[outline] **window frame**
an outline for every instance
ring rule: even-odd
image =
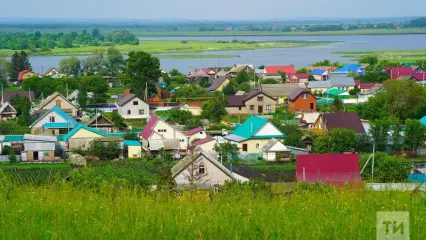
[[[204,164],[200,164],[198,167],[198,174],[203,175],[207,174],[206,173],[206,168]]]
[[[135,106],[139,105],[139,102],[138,101],[134,101],[132,102],[133,106]]]

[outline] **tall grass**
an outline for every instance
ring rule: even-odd
[[[209,193],[192,196],[177,197],[171,193],[137,191],[139,189],[121,189],[113,185],[104,185],[95,191],[84,188],[74,188],[65,182],[39,187],[24,187],[16,188],[2,184],[0,191],[0,239],[7,239],[375,239],[376,229],[376,211],[410,211],[410,223],[411,239],[426,239],[426,233],[426,197],[419,194],[403,192],[374,192],[317,188],[318,190],[304,190],[300,188],[290,195],[274,195],[265,190],[254,192],[244,188],[230,188],[218,194]]]

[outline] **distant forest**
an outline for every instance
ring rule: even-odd
[[[30,50],[41,49],[41,51],[48,51],[54,48],[69,48],[78,47],[79,45],[100,46],[110,46],[126,44],[131,44],[136,45],[140,43],[137,38],[127,30],[116,30],[103,34],[96,27],[90,32],[83,29],[81,33],[73,32],[65,33],[61,32],[57,33],[42,33],[38,31],[30,33],[19,32],[15,33],[9,32],[0,32],[0,49],[23,50]]]

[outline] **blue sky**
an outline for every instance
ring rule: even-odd
[[[293,1],[285,0],[262,0],[258,1],[248,0],[2,0],[0,11],[0,17],[55,18],[77,18],[130,19],[207,19],[211,20],[256,19],[288,19],[295,18],[299,19],[326,18],[349,18],[382,17],[415,16],[425,15],[426,5],[426,0],[407,0],[403,1],[389,0],[300,0]],[[20,11],[24,5],[24,11]]]

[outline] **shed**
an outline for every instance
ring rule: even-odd
[[[263,158],[268,161],[289,161],[290,159],[290,150],[281,142],[278,139],[272,138],[262,147]]]
[[[35,135],[25,134],[23,138],[24,144],[24,150],[21,154],[21,161],[45,161],[49,162],[55,160],[55,152],[57,139],[56,136],[49,136]]]
[[[124,140],[124,144],[125,148],[124,149],[125,153],[125,157],[130,158],[136,158],[141,157],[142,147],[141,143],[139,141],[133,140]]]

